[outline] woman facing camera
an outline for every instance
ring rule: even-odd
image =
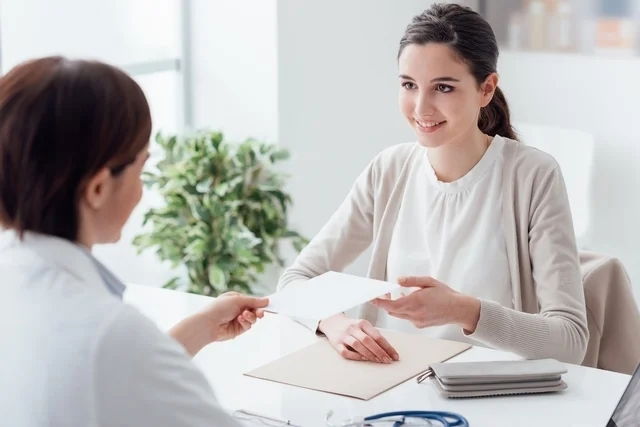
[[[506,98],[498,87],[496,38],[489,24],[473,10],[454,4],[436,4],[411,20],[400,42],[398,57],[400,110],[415,134],[418,142],[391,146],[375,157],[356,181],[345,201],[280,279],[280,287],[306,280],[330,270],[341,271],[369,246],[373,247],[367,276],[396,282],[407,289],[398,299],[380,298],[365,308],[364,319],[352,319],[342,314],[319,321],[318,330],[325,334],[335,349],[345,358],[389,363],[399,356],[373,325],[488,346],[516,353],[528,358],[552,358],[579,364],[584,358],[588,337],[585,304],[569,204],[560,168],[551,156],[518,142],[510,121]]]
[[[232,293],[220,296],[204,310],[182,321],[166,335],[136,310],[122,302],[124,285],[90,253],[93,245],[118,241],[123,226],[142,195],[141,171],[147,158],[151,121],[147,102],[140,87],[122,71],[102,63],[51,57],[22,63],[0,79],[0,224],[4,230],[0,234],[0,312],[2,328],[2,362],[0,368],[0,411],[3,425],[22,426],[187,426],[236,425],[219,407],[203,374],[192,363],[189,358],[210,342],[230,339],[251,327],[268,301]]]

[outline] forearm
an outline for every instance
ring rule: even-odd
[[[511,351],[529,359],[544,358],[554,358],[564,362],[581,364],[587,346],[588,338],[588,331],[579,318],[567,313],[549,314],[545,315],[520,312],[500,305],[492,301],[482,300],[481,305],[481,313],[475,331],[469,336],[490,346],[502,350]]]
[[[197,313],[182,320],[169,330],[169,334],[175,339],[182,344],[185,349],[191,356],[195,356],[203,347],[215,340],[211,332],[211,328],[203,314]]]

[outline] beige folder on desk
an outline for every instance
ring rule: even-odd
[[[400,360],[390,364],[346,360],[336,353],[325,338],[309,346],[274,361],[245,374],[254,377],[301,387],[368,400],[385,391],[425,371],[431,363],[442,362],[468,349],[471,345],[464,343],[435,339],[415,334],[409,334],[386,330],[380,331],[399,353]]]

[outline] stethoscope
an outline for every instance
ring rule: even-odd
[[[331,427],[361,427],[372,426],[377,423],[384,422],[393,422],[393,427],[397,427],[409,424],[411,418],[426,421],[429,425],[433,425],[432,421],[438,422],[438,425],[444,427],[468,427],[469,423],[463,416],[455,413],[440,411],[429,411],[410,410],[406,411],[400,411],[380,413],[357,419],[350,419],[338,424],[331,423],[330,420],[333,415],[333,411],[329,411],[326,417],[327,425]]]

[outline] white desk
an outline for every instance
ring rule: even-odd
[[[349,417],[395,410],[441,410],[457,412],[466,417],[472,426],[540,426],[544,425],[581,426],[605,426],[630,377],[626,375],[568,364],[568,372],[564,377],[569,389],[560,393],[456,400],[441,397],[429,383],[418,384],[412,379],[368,401],[364,401],[247,377],[243,373],[309,344],[317,339],[301,326],[285,318],[268,314],[250,330],[233,341],[212,344],[201,351],[194,360],[209,380],[222,406],[230,410],[243,409],[282,419],[288,419],[301,426],[324,426],[325,413],[332,408],[339,420]],[[208,299],[200,296],[162,289],[130,285],[125,295],[125,300],[138,308],[165,330],[184,317],[206,304]],[[514,354],[475,347],[452,359],[456,361],[518,359]]]

